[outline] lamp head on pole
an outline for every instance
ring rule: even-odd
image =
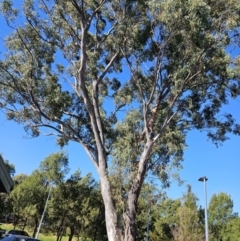
[[[201,177],[197,180],[203,182],[208,180],[209,179],[205,176]]]

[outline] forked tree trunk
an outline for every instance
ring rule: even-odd
[[[101,184],[101,191],[105,208],[105,217],[108,239],[108,241],[136,241],[136,221],[137,207],[137,203],[141,188],[143,183],[147,168],[147,161],[152,149],[153,143],[152,141],[148,141],[140,158],[138,172],[134,180],[131,188],[128,194],[128,199],[127,204],[126,211],[123,218],[124,218],[125,224],[124,230],[119,226],[118,220],[117,213],[115,208],[109,180],[105,170],[103,168],[102,171],[99,168],[99,173]],[[123,237],[123,231],[125,232]]]

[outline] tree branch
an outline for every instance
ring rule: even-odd
[[[108,64],[105,68],[101,75],[99,76],[97,80],[97,83],[98,85],[100,81],[101,82],[104,77],[107,73],[110,67],[111,67],[118,56],[120,52],[120,50],[118,50],[114,55]]]

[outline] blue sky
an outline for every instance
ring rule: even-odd
[[[203,183],[198,182],[198,178],[202,176],[207,176],[208,180],[207,185],[207,190],[208,200],[214,194],[225,192],[230,195],[234,203],[234,211],[240,213],[240,137],[229,135],[230,139],[217,148],[214,144],[207,140],[206,133],[202,133],[195,131],[191,131],[188,135],[187,139],[188,149],[186,150],[183,165],[183,169],[180,173],[181,178],[186,182],[180,188],[177,183],[173,183],[170,189],[166,190],[169,197],[174,198],[179,198],[186,190],[186,185],[190,184],[194,193],[199,197],[199,205],[204,206],[204,194]],[[12,122],[6,121],[4,115],[0,111],[0,154],[11,163],[15,165],[17,174],[23,173],[30,174],[33,170],[37,169],[41,161],[49,155],[60,150],[55,141],[55,137],[46,137],[42,136],[34,139],[29,138],[24,131],[22,126]],[[71,172],[73,172],[79,168],[84,176],[91,171],[96,180],[98,177],[96,172],[88,157],[78,143],[71,143],[63,149],[68,153]],[[225,107],[223,111],[231,112],[240,123],[240,100],[232,100],[229,105]],[[0,16],[0,21],[1,31],[0,36],[2,39],[7,32],[2,18]],[[0,50],[2,53],[3,47],[0,39]]]

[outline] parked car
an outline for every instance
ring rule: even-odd
[[[39,241],[39,240],[28,236],[18,235],[16,235],[12,234],[8,236],[3,238],[3,239],[0,240],[2,241]]]
[[[12,235],[16,235],[29,236],[27,232],[22,230],[10,230],[5,233],[5,237]]]

